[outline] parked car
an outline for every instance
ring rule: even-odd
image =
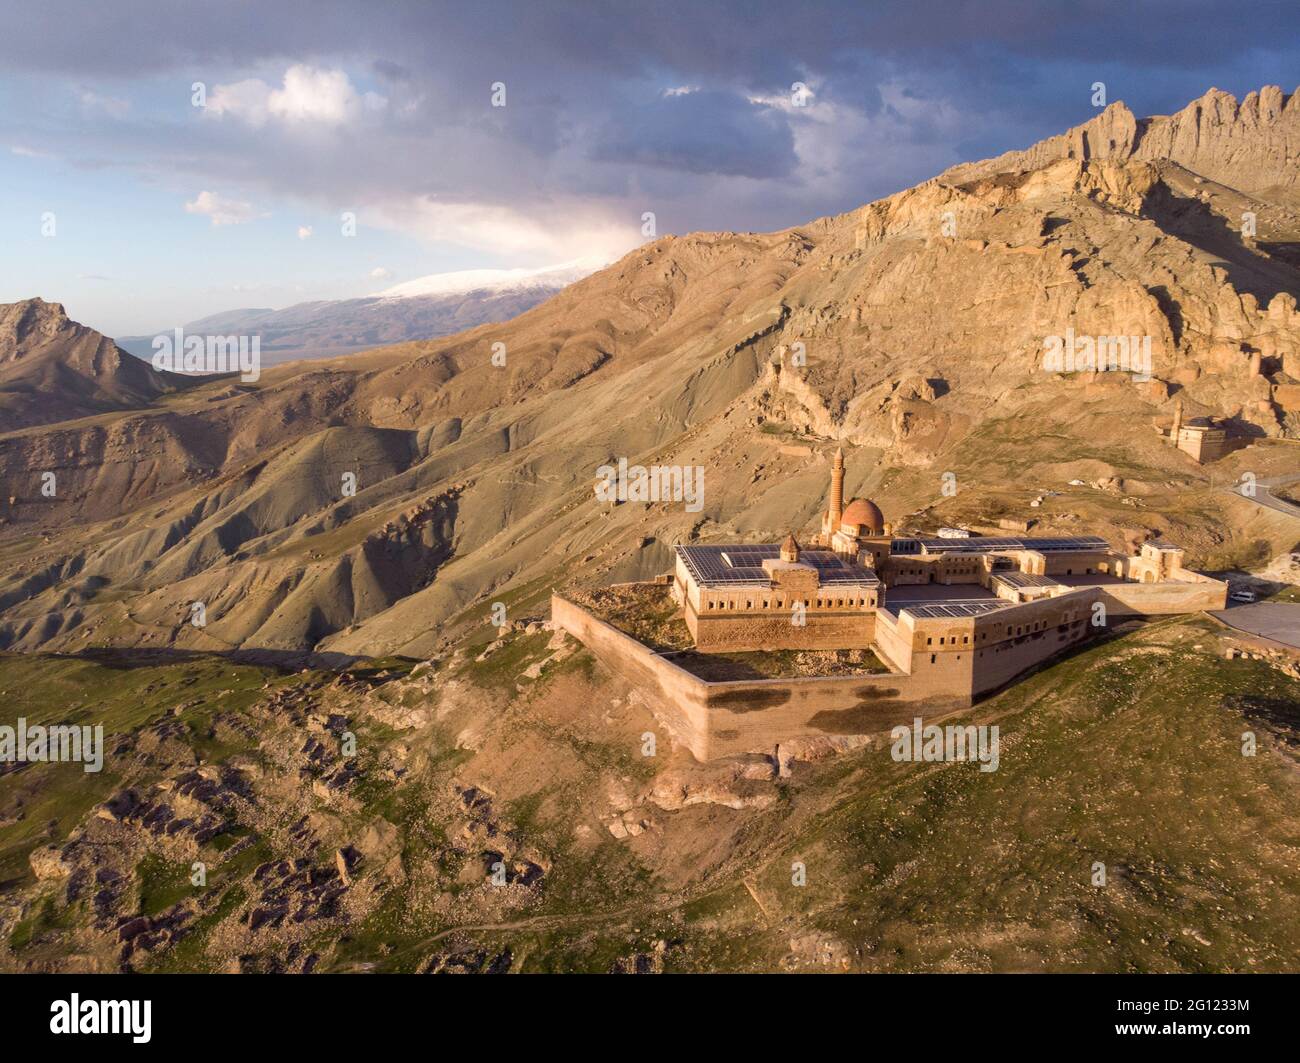
[[[1257,599],[1256,595],[1253,591],[1241,589],[1230,592],[1229,599],[1236,602],[1249,603],[1254,603]]]

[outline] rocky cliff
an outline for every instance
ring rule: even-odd
[[[1040,169],[1060,159],[1168,160],[1202,176],[1248,192],[1274,188],[1293,189],[1300,177],[1300,90],[1287,95],[1277,86],[1269,86],[1248,94],[1240,103],[1230,94],[1214,88],[1173,115],[1138,119],[1122,101],[1113,103],[1089,122],[1021,151],[1012,151],[991,160],[958,165],[945,172],[940,179],[959,182],[997,173]]]

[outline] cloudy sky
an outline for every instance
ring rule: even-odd
[[[642,216],[653,211],[659,234],[703,230],[773,230],[844,211],[932,176],[955,162],[1021,147],[1091,118],[1094,81],[1140,114],[1169,113],[1214,85],[1239,96],[1270,82],[1292,92],[1300,81],[1300,6],[1295,3],[1108,2],[793,2],[789,0],[612,2],[328,0],[0,2],[0,302],[37,295],[64,303],[73,316],[112,335],[149,333],[220,310],[366,295],[428,273],[486,267],[541,267],[596,255],[610,259],[642,241]],[[355,216],[355,235],[344,235],[344,214]]]

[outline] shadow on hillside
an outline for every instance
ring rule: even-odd
[[[1243,694],[1234,694],[1224,700],[1224,707],[1238,712],[1251,723],[1266,725],[1284,742],[1291,747],[1300,747],[1300,704],[1290,699]]]
[[[1253,294],[1261,307],[1266,307],[1275,295],[1284,291],[1300,297],[1300,276],[1291,257],[1284,253],[1275,259],[1264,258],[1243,244],[1241,235],[1230,227],[1225,219],[1200,200],[1178,196],[1168,185],[1161,183],[1151,193],[1143,204],[1142,213],[1156,221],[1165,231],[1214,257],[1236,290]],[[1171,317],[1171,326],[1177,340],[1182,324],[1175,325]],[[1261,248],[1290,246],[1259,244]],[[1153,288],[1152,292],[1159,301],[1162,296]]]
[[[394,666],[385,662],[415,663],[415,659],[391,657],[379,659],[336,652],[294,651],[255,649],[220,651],[205,651],[169,648],[116,648],[95,647],[74,653],[10,654],[16,656],[88,661],[109,668],[122,670],[138,668],[203,663],[218,660],[240,665],[270,667],[284,674],[306,670],[351,671],[383,671]]]

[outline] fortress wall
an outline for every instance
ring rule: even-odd
[[[1134,615],[1152,616],[1222,609],[1226,607],[1227,583],[1200,576],[1196,581],[1183,579],[1157,583],[1135,583],[1105,584],[1095,588],[1096,595],[1105,605],[1109,615],[1129,616]],[[1180,575],[1188,575],[1185,569]]]
[[[887,612],[877,613],[875,648],[882,661],[899,672],[910,673],[912,665],[912,652],[913,630],[910,617],[899,616],[895,619],[894,615]]]
[[[771,752],[777,745],[812,736],[859,736],[884,732],[896,725],[948,714],[971,706],[969,694],[936,688],[905,675],[886,674],[842,677],[758,680],[707,684],[711,757],[754,751]]]
[[[704,697],[708,684],[658,655],[643,644],[560,596],[552,594],[551,615],[553,623],[580,641],[611,671],[636,687],[657,708],[656,716],[672,734],[675,740],[690,749],[698,760],[709,760],[709,715]]]
[[[951,713],[970,706],[973,697],[1002,686],[1067,647],[1085,641],[1098,631],[1091,624],[1091,603],[1101,600],[1112,616],[1155,615],[1223,608],[1227,585],[1190,572],[1177,582],[1095,585],[962,622],[917,623],[883,614],[874,626],[874,648],[893,668],[906,661],[906,673],[822,678],[777,679],[708,683],[659,656],[641,643],[556,594],[552,598],[553,622],[584,643],[610,670],[636,686],[652,704],[665,727],[701,761],[742,752],[771,752],[776,745],[811,736],[846,736],[879,733],[899,724]],[[989,641],[927,646],[924,640],[940,630],[965,632],[989,630]],[[1006,627],[1029,626],[1041,620],[1045,629],[1005,638]],[[752,633],[754,618],[740,617],[711,622],[739,624]],[[789,645],[789,621],[764,618],[781,626],[781,645]]]
[[[1001,687],[1023,672],[1074,644],[1083,642],[1100,632],[1092,626],[1089,619],[1071,622],[1063,633],[1054,626],[1042,631],[1016,639],[1007,640],[977,651],[974,675],[974,694],[981,694]]]
[[[656,708],[656,717],[699,761],[744,752],[771,752],[779,743],[819,735],[836,736],[874,733],[911,720],[955,711],[970,706],[967,681],[954,685],[948,677],[931,676],[919,682],[906,675],[893,674],[708,683],[674,665],[629,636],[558,595],[552,595],[552,621],[584,644],[609,670],[637,687]]]

